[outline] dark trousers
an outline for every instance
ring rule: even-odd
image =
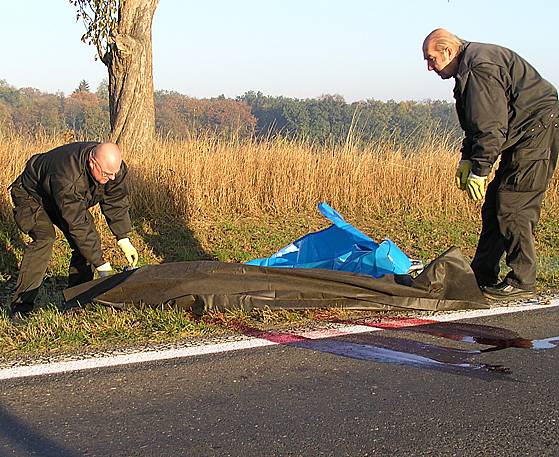
[[[540,217],[541,206],[545,191],[555,168],[559,149],[559,129],[555,123],[550,123],[546,128],[542,128],[526,141],[502,153],[501,162],[493,180],[488,186],[482,210],[482,230],[474,258],[471,265],[479,285],[497,284],[500,271],[500,261],[504,253],[507,266],[511,269],[505,278],[505,282],[519,288],[530,290],[534,289],[536,278],[536,255],[534,231]]]
[[[20,183],[17,179],[11,190],[14,207],[14,217],[19,228],[30,236],[32,240],[26,247],[21,263],[16,286],[11,299],[11,308],[15,311],[28,311],[32,309],[47,269],[52,253],[55,237],[55,225],[60,228],[69,242],[72,252],[69,269],[68,288],[93,279],[94,269],[81,254],[70,236],[62,220],[54,214],[50,214],[22,188]]]

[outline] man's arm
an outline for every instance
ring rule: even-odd
[[[84,195],[77,191],[74,184],[54,179],[51,181],[52,195],[52,199],[57,206],[63,219],[66,223],[69,234],[83,256],[91,264],[96,267],[102,266],[105,262],[101,248],[100,240],[93,221],[88,209],[87,202]]]
[[[475,66],[470,72],[462,96],[463,105],[466,127],[466,138],[462,144],[470,150],[468,159],[472,161],[472,172],[479,176],[487,176],[500,153],[507,136],[508,128],[508,102],[503,84],[500,80],[499,67],[487,64]]]

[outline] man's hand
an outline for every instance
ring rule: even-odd
[[[100,278],[110,276],[112,273],[112,268],[109,262],[107,262],[102,265],[96,268],[97,273]]]
[[[468,177],[470,173],[472,166],[472,162],[469,160],[460,160],[458,167],[455,174],[457,187],[461,190],[466,190],[466,186]]]
[[[468,194],[471,199],[475,201],[480,201],[484,199],[486,191],[486,183],[487,177],[481,177],[476,175],[470,171],[467,180],[466,186]]]
[[[123,252],[130,266],[135,267],[138,261],[138,252],[130,242],[129,238],[122,238],[117,243]]]

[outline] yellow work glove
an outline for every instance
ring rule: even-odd
[[[99,278],[106,277],[112,274],[112,268],[110,263],[108,262],[107,262],[96,268]]]
[[[467,179],[472,167],[472,162],[469,160],[460,160],[458,167],[455,174],[457,187],[461,190],[466,190],[466,185]]]
[[[123,238],[119,240],[118,239],[117,243],[120,248],[123,252],[130,266],[135,267],[138,261],[138,252],[130,242],[129,238]]]
[[[487,177],[481,177],[476,175],[470,171],[467,179],[466,188],[469,196],[472,200],[476,201],[480,201],[484,199],[486,191],[486,183]]]

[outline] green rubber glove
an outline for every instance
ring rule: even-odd
[[[458,167],[456,171],[456,183],[457,187],[461,190],[466,190],[466,185],[468,177],[472,167],[472,162],[469,160],[460,160]]]
[[[130,242],[129,238],[124,238],[117,241],[117,245],[121,248],[130,266],[135,267],[138,261],[138,252]]]
[[[480,201],[484,199],[486,191],[486,183],[487,177],[481,177],[476,175],[470,171],[467,180],[466,186],[468,194],[471,199],[475,201]]]

